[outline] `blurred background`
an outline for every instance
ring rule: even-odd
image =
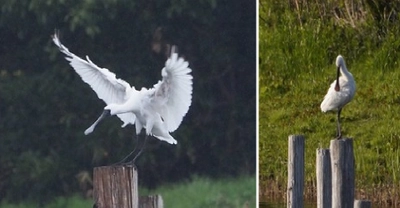
[[[56,197],[77,193],[90,197],[92,170],[96,166],[110,165],[120,160],[135,148],[135,141],[133,137],[135,130],[133,125],[120,129],[122,122],[116,117],[105,119],[89,137],[83,134],[84,130],[92,124],[102,111],[105,105],[90,88],[73,70],[49,38],[58,28],[61,41],[72,52],[81,57],[89,56],[94,63],[111,71],[137,88],[152,87],[161,77],[161,70],[166,60],[166,44],[177,44],[180,54],[188,60],[193,71],[194,83],[192,104],[179,129],[171,134],[179,143],[173,146],[153,138],[148,141],[145,151],[137,162],[140,186],[152,189],[165,184],[188,180],[195,176],[211,178],[228,178],[246,175],[255,176],[256,160],[256,2],[240,0],[228,1],[205,0],[197,1],[161,1],[71,0],[23,1],[3,0],[0,7],[0,199],[17,202],[23,200],[46,202]]]

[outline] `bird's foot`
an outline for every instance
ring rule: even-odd
[[[133,161],[126,162],[121,165],[125,166],[129,166],[130,167],[131,166],[136,167],[135,160],[131,160]]]
[[[131,161],[129,162],[121,163],[120,166],[129,167],[135,167],[133,168],[137,169],[137,167],[134,162],[135,161]]]
[[[120,161],[111,165],[112,166],[133,166],[131,165],[135,166],[135,162],[141,154],[142,151],[140,150],[131,161],[127,162],[125,161],[127,161],[129,157],[131,157],[136,150],[136,149],[133,151],[123,159]]]
[[[125,164],[125,160],[122,160],[118,162],[110,165],[111,166],[123,166]]]
[[[341,133],[340,135],[339,135],[334,139],[339,140],[343,137],[342,136]]]
[[[121,161],[120,161],[111,165],[112,166],[121,166],[132,167],[132,166],[136,168],[136,166],[133,160],[128,162],[127,162],[123,160]]]
[[[117,166],[132,167],[137,168],[136,163],[135,165],[135,160],[132,160],[128,162],[125,161],[127,160],[124,160],[120,161],[111,165],[112,166]]]

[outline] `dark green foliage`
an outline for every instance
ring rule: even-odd
[[[104,105],[72,69],[49,39],[55,28],[60,30],[62,42],[73,52],[82,57],[87,55],[98,65],[109,69],[136,87],[151,87],[161,78],[160,71],[166,59],[163,53],[151,48],[169,43],[178,45],[179,51],[189,62],[193,70],[194,88],[192,105],[181,126],[173,135],[179,141],[176,146],[159,141],[153,138],[149,140],[146,150],[137,163],[140,176],[140,184],[149,187],[154,187],[166,182],[172,182],[184,179],[194,174],[216,177],[255,172],[256,143],[255,134],[256,71],[255,66],[255,2],[239,1],[218,1],[210,0],[193,2],[185,1],[78,1],[32,1],[20,2],[4,0],[0,8],[0,197],[12,200],[30,199],[37,201],[44,201],[58,195],[63,195],[90,188],[90,178],[84,177],[94,166],[109,165],[120,160],[134,148],[135,142],[133,138],[134,126],[120,128],[121,122],[116,118],[111,118],[100,125],[92,135],[84,136],[83,132],[100,114]]]

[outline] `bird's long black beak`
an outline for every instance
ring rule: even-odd
[[[339,79],[340,73],[340,66],[338,66],[337,69],[337,75],[336,80],[335,91],[340,91]]]

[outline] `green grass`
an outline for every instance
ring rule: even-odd
[[[243,177],[215,180],[217,179],[209,179],[200,177],[196,177],[190,181],[166,185],[153,190],[139,189],[139,195],[151,195],[160,194],[163,199],[165,207],[171,207],[178,208],[182,207],[200,208],[204,207],[233,208],[242,208],[246,203],[251,207],[256,207],[256,176],[241,176]],[[51,203],[43,207],[46,208],[68,208],[72,207],[77,208],[85,208],[92,207],[93,203],[92,199],[84,199],[78,196],[71,196],[69,197],[60,197],[56,199]],[[19,204],[11,204],[4,201],[0,204],[0,208],[32,208],[36,206],[28,202],[24,202]]]
[[[400,187],[400,148],[400,92],[399,88],[400,72],[400,54],[396,53],[400,48],[399,29],[397,25],[388,25],[383,31],[373,22],[373,18],[367,15],[353,27],[331,16],[318,16],[312,2],[310,8],[314,11],[302,16],[301,25],[296,9],[290,9],[285,2],[265,1],[260,9],[260,14],[266,22],[260,20],[259,37],[259,70],[260,96],[259,113],[260,137],[259,142],[260,180],[262,184],[272,180],[285,187],[287,172],[287,137],[292,134],[302,134],[306,136],[306,184],[315,184],[315,159],[316,149],[320,147],[328,148],[330,140],[336,136],[336,115],[332,113],[323,114],[319,106],[331,83],[335,78],[335,59],[338,54],[342,54],[349,69],[356,81],[357,87],[355,98],[342,110],[342,127],[343,135],[354,139],[354,149],[356,169],[356,187],[371,196],[379,186]]]
[[[63,197],[58,197],[52,202],[44,206],[43,208],[72,208],[70,207],[79,208],[90,208],[94,205],[92,200],[85,199],[80,196],[74,195],[75,196]],[[17,204],[15,203],[9,203],[5,201],[1,201],[0,206],[2,208],[31,208],[40,207],[28,202],[22,202]]]
[[[149,194],[161,194],[164,200],[165,207],[183,208],[190,207],[194,208],[211,207],[209,208],[216,207],[226,208],[233,207],[242,208],[247,203],[251,208],[256,206],[256,177],[241,177],[239,178],[234,178],[218,180],[207,179],[205,178],[196,178],[192,181],[189,181],[185,183],[166,185],[154,191],[150,191]]]

